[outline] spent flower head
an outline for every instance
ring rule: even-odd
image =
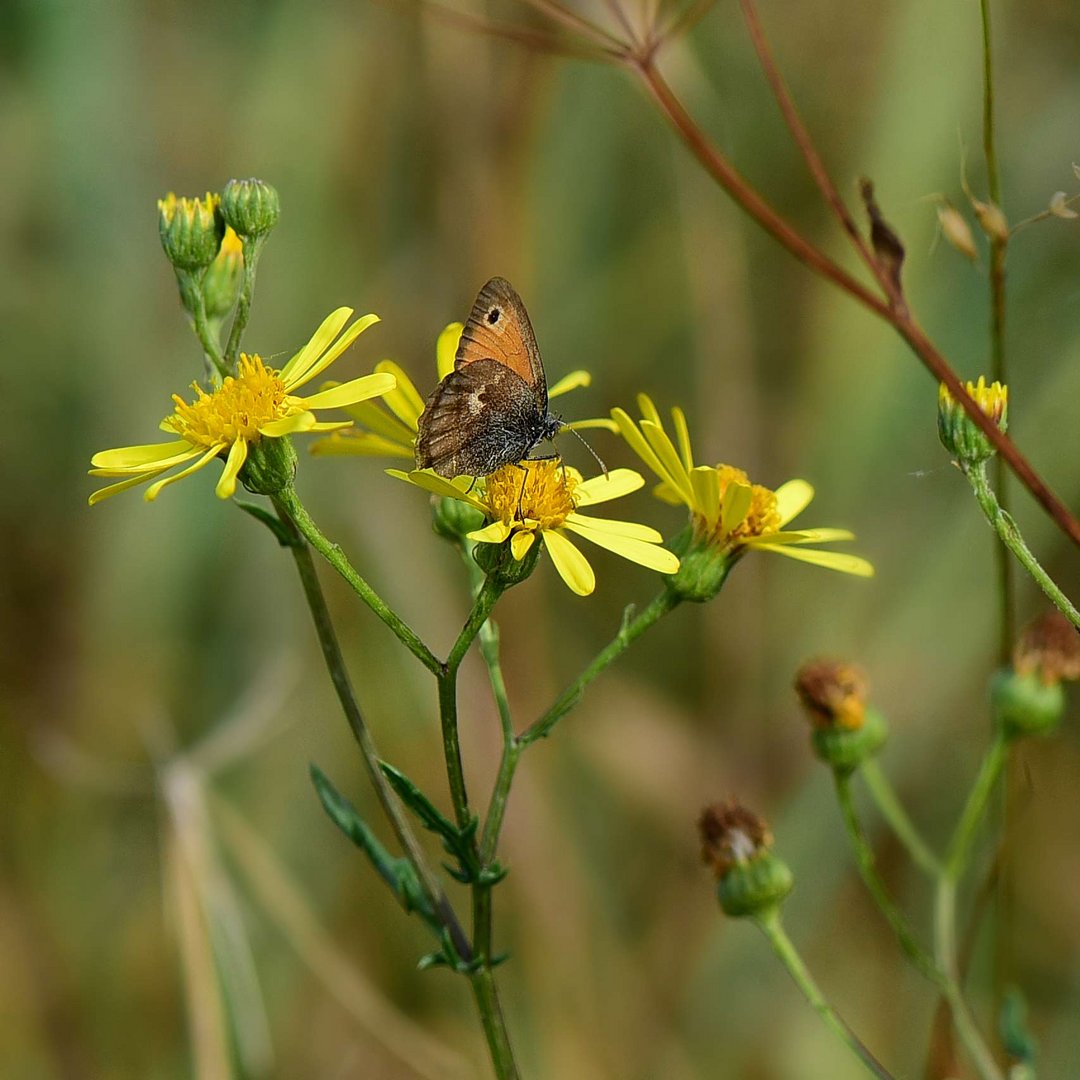
[[[390,475],[409,482],[437,496],[464,502],[482,513],[489,524],[466,535],[477,544],[507,545],[512,559],[520,564],[540,539],[567,586],[578,595],[588,595],[595,589],[595,575],[588,561],[570,537],[581,537],[632,561],[667,575],[676,572],[680,563],[675,555],[661,547],[662,535],[644,524],[593,517],[579,512],[581,508],[613,500],[639,489],[645,483],[640,474],[628,469],[617,469],[585,481],[577,470],[565,466],[559,459],[540,459],[506,466],[491,475],[471,482],[466,476],[447,481],[430,470],[389,471]]]
[[[942,443],[961,465],[976,465],[985,461],[996,452],[986,436],[975,424],[961,405],[943,382],[939,387],[938,422],[939,437]],[[988,385],[981,375],[976,383],[967,382],[964,387],[983,413],[989,417],[1002,432],[1006,432],[1008,417],[1008,387],[996,381]]]
[[[840,660],[820,659],[807,662],[797,671],[794,683],[796,692],[812,725],[811,744],[817,757],[842,774],[849,773],[878,751],[887,739],[888,731],[883,715],[867,703],[867,681],[862,671],[854,665]]]
[[[311,452],[316,455],[342,455],[394,457],[415,461],[419,418],[424,408],[424,398],[400,365],[386,359],[375,366],[375,371],[393,374],[397,382],[396,390],[384,396],[380,402],[369,401],[347,408],[346,412],[356,420],[359,426],[337,432],[312,444]],[[456,353],[463,329],[463,323],[455,322],[447,325],[438,337],[436,344],[436,377],[440,381],[453,370]],[[591,384],[591,376],[587,371],[579,370],[570,373],[549,388],[549,399]],[[564,426],[577,430],[601,427],[614,431],[613,423],[605,417],[574,422]]]
[[[824,528],[789,530],[785,527],[813,500],[814,490],[805,480],[791,480],[775,490],[751,483],[745,472],[730,465],[695,465],[688,428],[682,409],[671,410],[676,441],[672,441],[652,400],[642,393],[637,399],[642,416],[635,422],[623,408],[613,409],[611,415],[627,443],[661,481],[654,493],[666,502],[687,506],[691,520],[685,550],[696,555],[693,568],[683,558],[688,581],[682,583],[688,599],[709,599],[734,561],[748,550],[769,551],[809,563],[859,576],[873,576],[873,565],[857,556],[808,548],[804,545],[852,540],[854,536],[847,530]]]
[[[735,801],[712,804],[703,810],[698,821],[698,830],[702,845],[702,859],[713,871],[717,879],[717,893],[722,909],[730,916],[761,915],[774,908],[790,893],[794,883],[790,869],[771,852],[773,838],[765,822],[755,814]]]
[[[1037,673],[1044,683],[1049,684],[1064,681],[1080,681],[1080,634],[1064,615],[1057,611],[1048,611],[1037,617],[1024,628],[1013,654],[1013,667],[1022,675]]]
[[[226,377],[220,386],[208,392],[194,383],[195,399],[189,403],[174,394],[175,409],[159,426],[180,437],[165,443],[132,446],[100,452],[92,457],[90,475],[122,479],[91,494],[90,505],[147,481],[153,481],[144,496],[151,501],[167,486],[201,469],[218,457],[225,458],[225,467],[215,489],[219,498],[231,498],[250,449],[265,439],[278,439],[298,432],[334,430],[350,423],[319,422],[313,411],[341,407],[392,391],[395,379],[386,373],[365,376],[303,398],[293,393],[331,365],[363,331],[379,320],[373,313],[356,320],[343,330],[354,310],[343,306],[329,315],[303,347],[279,370],[267,367],[259,355],[241,354],[237,375]]]

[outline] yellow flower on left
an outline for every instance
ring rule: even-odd
[[[144,495],[150,501],[166,486],[200,470],[216,457],[225,457],[225,466],[215,490],[219,498],[228,499],[234,494],[238,476],[246,460],[250,444],[262,438],[278,438],[298,432],[335,430],[351,423],[319,422],[313,411],[350,405],[395,390],[394,375],[381,373],[364,376],[305,397],[295,396],[294,391],[319,375],[344,352],[361,333],[379,320],[375,314],[365,315],[344,329],[354,310],[343,306],[329,315],[303,347],[279,371],[266,366],[259,355],[241,355],[237,372],[209,393],[195,384],[196,399],[189,404],[174,394],[175,411],[161,422],[160,429],[179,435],[179,439],[163,443],[133,446],[103,451],[92,457],[90,475],[123,479],[91,494],[90,505],[147,481],[154,481]],[[178,465],[187,467],[163,476]]]

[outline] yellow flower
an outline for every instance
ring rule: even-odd
[[[226,457],[225,468],[215,490],[219,498],[231,498],[251,444],[262,438],[277,438],[301,431],[327,431],[349,424],[318,422],[312,410],[337,408],[394,390],[394,378],[387,374],[368,375],[303,398],[292,393],[321,373],[342,354],[363,331],[379,320],[375,314],[365,315],[341,332],[354,310],[343,306],[328,316],[307,343],[278,371],[267,367],[258,355],[241,354],[238,373],[209,393],[194,384],[195,400],[189,404],[174,394],[175,411],[161,422],[161,429],[181,437],[170,442],[127,447],[100,452],[92,457],[90,475],[124,478],[91,494],[90,505],[144,482],[154,480],[144,497],[152,501],[164,487],[197,471],[219,456]],[[182,464],[185,468],[159,479],[164,473]]]
[[[938,422],[939,438],[948,451],[962,463],[972,465],[985,461],[995,453],[995,449],[986,436],[971,419],[963,408],[953,397],[943,382],[939,387]],[[1002,432],[1007,431],[1008,413],[1008,387],[997,381],[987,384],[984,377],[980,376],[977,383],[967,382],[964,387],[983,413],[988,416]]]
[[[568,536],[572,533],[648,568],[667,574],[676,572],[680,563],[675,555],[660,546],[663,537],[652,528],[637,523],[597,518],[578,513],[579,509],[621,497],[642,487],[645,479],[631,469],[615,469],[606,475],[583,480],[579,471],[564,466],[559,459],[541,459],[506,466],[495,473],[470,485],[468,478],[445,479],[428,470],[407,473],[390,469],[388,473],[434,494],[468,503],[483,513],[491,523],[467,536],[478,543],[501,544],[508,540],[514,560],[521,561],[540,537],[565,584],[578,595],[589,595],[595,588],[595,576],[588,561]]]
[[[873,576],[873,566],[866,560],[852,555],[806,548],[806,544],[852,540],[855,536],[847,530],[820,528],[794,531],[784,529],[812,500],[815,491],[806,480],[790,480],[774,491],[751,483],[743,471],[728,465],[707,466],[694,464],[687,424],[681,408],[672,411],[678,449],[667,434],[655,405],[644,393],[637,398],[642,417],[636,424],[623,409],[614,409],[611,414],[627,443],[662,481],[655,493],[663,500],[689,508],[695,541],[738,556],[748,550],[770,551],[801,561],[860,576]]]
[[[397,382],[397,389],[385,395],[380,403],[364,402],[345,410],[362,426],[333,434],[311,445],[311,453],[322,456],[388,456],[414,460],[419,417],[424,407],[424,399],[401,367],[392,361],[385,360],[376,365],[375,372],[392,374]],[[452,371],[463,324],[456,322],[447,325],[438,337],[436,346],[437,378],[441,380]],[[579,369],[566,376],[549,389],[549,398],[555,398],[575,389],[591,385],[591,374]],[[564,426],[575,429],[602,428],[614,431],[616,426],[605,417],[570,423]]]

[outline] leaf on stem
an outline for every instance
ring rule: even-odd
[[[407,859],[390,855],[351,804],[344,798],[316,765],[312,764],[309,770],[317,793],[325,811],[338,828],[359,848],[367,855],[375,869],[395,894],[406,912],[418,912],[432,928],[439,932],[441,927],[424,894],[414,869]]]

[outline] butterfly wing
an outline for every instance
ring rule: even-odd
[[[522,460],[545,435],[545,418],[538,410],[534,389],[513,370],[497,359],[486,358],[472,361],[452,372],[440,382],[428,399],[420,417],[415,461],[419,468],[431,468],[440,475],[450,478],[460,475],[487,476],[509,463]]]
[[[544,415],[547,410],[547,391],[545,374],[532,326],[523,302],[513,286],[503,278],[497,277],[488,281],[481,290],[464,327],[455,359],[455,370],[462,370],[478,362],[491,359],[513,372],[531,389],[535,397],[538,411]]]

